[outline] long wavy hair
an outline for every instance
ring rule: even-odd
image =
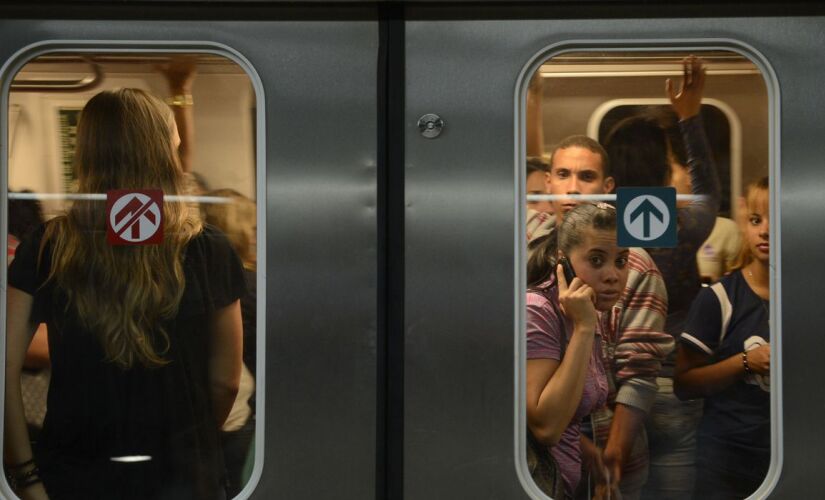
[[[132,368],[137,363],[147,367],[157,367],[169,363],[164,357],[171,341],[162,324],[176,315],[184,289],[183,253],[188,242],[200,232],[202,227],[198,213],[182,202],[167,201],[163,204],[164,240],[158,245],[112,246],[106,242],[105,201],[79,200],[68,211],[48,224],[43,242],[52,244],[51,270],[49,276],[68,296],[67,312],[73,308],[81,324],[96,335],[108,361],[124,369]],[[78,193],[103,193],[115,189],[161,189],[166,196],[184,194],[182,171],[172,136],[175,129],[173,113],[162,101],[141,90],[126,88],[102,92],[93,97],[83,109],[78,125],[74,166],[78,181]]]

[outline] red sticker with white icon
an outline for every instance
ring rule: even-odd
[[[158,244],[163,241],[163,222],[162,213],[163,194],[162,190],[113,190],[107,192],[107,241],[112,245],[141,245]]]

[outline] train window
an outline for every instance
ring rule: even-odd
[[[704,496],[742,498],[767,489],[769,470],[776,472],[777,438],[771,418],[771,338],[780,338],[771,318],[775,254],[771,248],[770,208],[776,199],[770,183],[771,133],[769,89],[760,66],[738,51],[721,49],[679,50],[608,50],[563,51],[537,65],[524,90],[524,156],[518,169],[525,197],[519,208],[526,221],[525,330],[518,333],[524,350],[524,437],[519,439],[533,486],[549,496],[648,498]],[[649,233],[658,231],[652,211],[636,210],[638,224],[617,206],[617,188],[676,188],[675,245],[659,249]],[[630,248],[618,246],[617,229],[626,231],[643,244]]]
[[[63,48],[29,59],[12,78],[7,96],[8,138],[3,198],[7,216],[6,325],[5,473],[15,492],[45,488],[52,497],[232,497],[255,488],[249,479],[261,466],[255,459],[257,382],[263,376],[256,351],[259,322],[257,269],[260,178],[256,157],[257,86],[239,63],[217,52],[69,51]]]

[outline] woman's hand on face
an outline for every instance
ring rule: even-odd
[[[748,366],[751,370],[753,372],[760,375],[770,375],[770,344],[766,344],[747,351]]]
[[[701,102],[705,79],[705,69],[700,59],[692,55],[687,57],[683,61],[683,77],[681,87],[677,93],[674,89],[674,85],[671,79],[666,79],[666,93],[670,100],[672,106],[681,121],[692,117],[698,115],[701,109]]]
[[[595,299],[595,294],[591,287],[587,285],[578,277],[574,278],[570,284],[567,283],[562,267],[558,264],[556,271],[559,289],[559,300],[563,313],[578,326],[584,326],[595,330],[595,326],[597,319],[597,314],[594,303]]]

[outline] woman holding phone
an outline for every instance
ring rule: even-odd
[[[616,211],[611,205],[582,203],[569,212],[555,232],[546,236],[528,262],[527,323],[527,427],[537,442],[550,447],[550,453],[560,469],[566,497],[572,497],[579,483],[583,451],[580,442],[579,422],[584,417],[605,404],[608,386],[602,357],[600,311],[608,311],[619,299],[627,279],[628,248],[618,247],[616,240]],[[560,259],[567,259],[568,273],[574,272],[576,276],[568,282],[562,265],[557,265]],[[602,469],[598,453],[592,456],[584,450],[585,454],[596,461],[595,466],[600,473]]]

